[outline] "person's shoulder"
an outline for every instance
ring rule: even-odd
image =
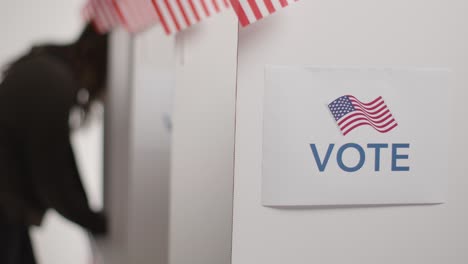
[[[74,77],[72,69],[59,59],[51,55],[41,54],[23,60],[14,65],[7,75],[4,81],[1,101],[9,101],[4,108],[8,106],[11,111],[16,111],[23,114],[29,118],[34,118],[39,115],[53,117],[57,115],[68,115],[68,110],[74,103],[79,84]]]
[[[12,87],[15,87],[17,93],[27,93],[32,96],[35,96],[39,98],[47,97],[59,97],[63,100],[73,97],[73,93],[77,90],[79,85],[73,73],[72,68],[60,59],[53,56],[53,55],[43,54],[29,58],[15,66],[15,67],[7,77]]]
[[[54,57],[53,55],[43,54],[28,59],[22,63],[18,65],[17,72],[22,75],[25,74],[29,76],[39,78],[37,79],[54,80],[61,79],[74,81],[73,74],[70,67],[63,62],[58,58]]]

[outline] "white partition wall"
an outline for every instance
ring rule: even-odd
[[[132,116],[131,125],[132,129],[131,146],[131,178],[129,186],[131,202],[129,213],[129,263],[154,264],[163,264],[168,263],[169,196],[170,162],[171,154],[172,112],[175,88],[175,54],[174,50],[175,38],[166,36],[160,28],[157,27],[135,36],[134,65],[132,88]]]
[[[171,117],[175,82],[174,38],[167,37],[159,30],[155,29],[142,33],[135,37],[119,30],[112,34],[109,92],[106,111],[105,207],[109,216],[110,228],[109,237],[99,242],[98,255],[102,255],[102,262],[115,264],[138,263],[164,264],[168,262],[169,188],[171,144]]]
[[[131,164],[131,89],[133,69],[133,39],[129,34],[122,30],[116,30],[111,36],[108,91],[106,100],[104,138],[104,172],[104,205],[106,213],[109,219],[109,235],[103,241],[99,241],[99,247],[96,253],[101,257],[103,263],[122,264],[128,263],[128,230],[129,206],[130,202],[129,191]]]
[[[113,34],[111,68],[110,92],[107,110],[106,137],[106,207],[110,216],[111,232],[110,237],[100,243],[99,253],[103,255],[103,263],[174,264],[227,264],[231,262],[232,224],[232,207],[234,160],[235,94],[238,24],[233,12],[214,17],[178,35],[177,39],[165,35],[159,27],[132,37],[119,30]]]
[[[419,0],[415,1],[333,0],[302,0],[275,15],[240,31],[239,37],[238,86],[234,211],[233,264],[307,264],[314,263],[327,264],[358,263],[362,264],[389,263],[413,264],[464,263],[468,260],[468,212],[466,208],[468,201],[467,156],[464,152],[468,146],[465,119],[468,112],[463,104],[468,92],[468,35],[461,32],[468,32],[467,1]],[[456,92],[454,96],[455,111],[451,131],[451,165],[447,174],[449,182],[449,198],[447,204],[424,206],[367,207],[346,208],[284,209],[261,207],[262,107],[264,83],[264,68],[266,64],[295,65],[319,65],[360,66],[379,65],[448,67],[454,71]]]
[[[231,259],[233,170],[234,160],[235,96],[237,50],[237,21],[233,13],[228,12],[214,17],[184,32],[177,37],[177,70],[172,157],[170,217],[170,264],[229,264]]]

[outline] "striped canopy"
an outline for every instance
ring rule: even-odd
[[[232,8],[238,16],[240,24],[244,27],[249,25],[299,0],[88,0],[82,11],[83,18],[87,21],[92,21],[99,32],[104,33],[109,31],[117,26],[122,26],[132,33],[142,31],[155,24],[160,24],[162,28],[168,35],[178,32],[218,13],[228,10]]]

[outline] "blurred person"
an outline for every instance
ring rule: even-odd
[[[104,235],[106,231],[106,221],[103,213],[93,211],[89,206],[87,197],[80,178],[70,140],[69,114],[72,108],[78,106],[87,114],[91,103],[102,95],[105,86],[107,63],[108,36],[98,34],[91,25],[87,25],[78,40],[68,45],[46,45],[33,47],[30,52],[8,65],[0,85],[0,264],[36,263],[28,230],[31,225],[40,225],[47,209],[53,209],[69,220],[81,226],[96,236]]]

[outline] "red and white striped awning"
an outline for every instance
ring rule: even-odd
[[[83,17],[86,21],[92,21],[99,32],[105,33],[118,26],[123,26],[130,32],[139,32],[155,24],[159,23],[167,34],[172,34],[180,31],[216,14],[229,9],[232,7],[239,19],[240,24],[245,27],[299,0],[88,0],[82,11]]]
[[[156,13],[157,13],[162,26],[167,34],[178,32],[199,22],[230,7],[228,0],[212,0],[208,1],[202,0],[199,1],[195,0],[152,0]]]
[[[261,19],[274,13],[278,10],[286,7],[290,4],[299,0],[231,0],[232,5],[239,19],[240,24],[245,27]]]

